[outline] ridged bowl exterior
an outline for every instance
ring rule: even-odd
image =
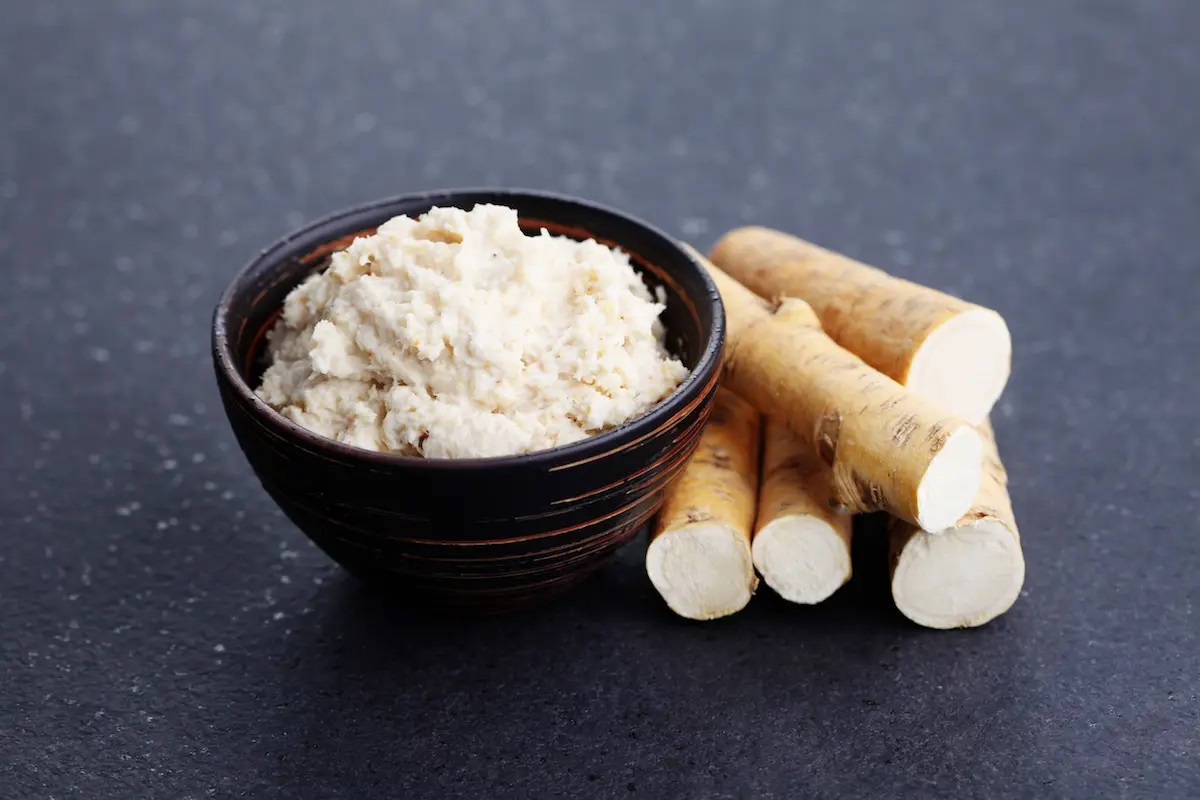
[[[287,516],[329,555],[353,573],[411,594],[422,603],[495,612],[538,601],[579,581],[632,538],[660,506],[665,485],[681,470],[695,447],[715,394],[724,335],[724,315],[716,290],[701,267],[669,237],[626,215],[578,200],[530,191],[465,190],[419,194],[381,201],[326,217],[266,249],[238,275],[214,311],[212,348],[220,394],[236,438],[261,483]],[[644,416],[582,442],[526,455],[481,459],[424,459],[366,451],[319,436],[287,420],[253,395],[262,370],[264,334],[277,317],[285,295],[305,277],[324,266],[329,253],[397,214],[417,215],[436,205],[469,208],[478,203],[498,203],[517,208],[523,228],[603,241],[627,251],[649,285],[666,289],[668,344],[693,372],[676,391]]]

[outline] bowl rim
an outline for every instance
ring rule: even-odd
[[[610,445],[621,445],[626,437],[637,441],[640,430],[657,428],[660,422],[673,416],[707,385],[713,371],[720,368],[726,332],[726,315],[719,291],[706,270],[680,242],[644,220],[608,206],[557,192],[515,188],[470,187],[422,191],[382,198],[329,213],[302,225],[261,250],[234,275],[217,302],[212,318],[211,347],[218,374],[259,421],[270,426],[282,438],[291,439],[350,460],[360,460],[377,466],[408,467],[438,470],[475,470],[517,466],[544,466],[552,462],[588,461]],[[662,240],[696,271],[707,296],[691,298],[695,303],[707,302],[713,311],[712,332],[694,367],[674,390],[648,410],[608,430],[568,444],[522,454],[465,458],[431,458],[365,449],[326,437],[290,420],[260,399],[235,365],[228,329],[228,318],[233,301],[248,280],[294,240],[319,228],[335,225],[343,219],[395,205],[419,203],[460,207],[454,198],[474,195],[492,195],[496,200],[531,198],[559,205],[574,206],[615,217]]]

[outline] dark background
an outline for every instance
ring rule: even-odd
[[[1183,796],[1200,794],[1199,538],[1200,362],[1200,4],[1192,2],[604,3],[512,2],[5,2],[0,10],[0,470],[0,794],[6,797],[469,796],[795,797],[800,795]],[[819,608],[790,607],[764,589],[743,614],[707,625],[674,619],[643,577],[641,541],[581,588],[547,609],[479,621],[431,618],[360,589],[275,511],[238,452],[219,407],[207,353],[210,309],[228,280],[261,247],[312,217],[368,199],[428,188],[482,184],[554,189],[615,205],[706,248],[728,226],[768,223],[1001,310],[1015,334],[1015,373],[995,415],[1029,563],[1025,590],[1012,612],[979,631],[936,633],[912,626],[891,607],[876,535],[862,536],[855,581]]]

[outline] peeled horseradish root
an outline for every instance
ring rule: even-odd
[[[893,520],[890,529],[893,599],[898,609],[911,620],[927,627],[944,629],[982,625],[1008,610],[1019,595],[1024,579],[1025,567],[1019,535],[1007,490],[1007,479],[990,426],[986,423],[981,427],[986,453],[984,477],[972,508],[953,525],[935,533],[926,532],[900,520]]]
[[[825,331],[837,343],[910,390],[975,425],[984,420],[1006,384],[1010,372],[1011,338],[1003,318],[996,312],[889,274],[785,233],[762,227],[744,227],[728,232],[710,251],[711,260],[730,276],[764,298],[797,297],[811,305]]]
[[[814,604],[827,598],[851,578],[851,515],[834,512],[821,498],[829,497],[831,473],[811,449],[778,420],[769,419],[766,428],[759,495],[758,515],[752,547],[753,562],[765,582],[784,599],[797,603]]]
[[[756,504],[760,418],[753,406],[725,389],[719,389],[712,412],[697,449],[681,476],[669,487],[646,554],[646,569],[652,584],[674,612],[690,619],[707,620],[735,613],[748,603],[757,584],[752,563],[750,544]]]
[[[967,511],[980,485],[984,447],[978,433],[964,420],[951,415],[867,365],[825,334],[813,310],[805,302],[787,297],[774,312],[768,303],[691,251],[708,268],[724,301],[728,323],[723,383],[765,413],[786,423],[802,440],[809,442],[823,463],[831,468],[830,503],[841,511],[885,510],[926,530],[941,530],[951,525]]]

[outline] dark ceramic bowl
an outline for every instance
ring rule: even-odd
[[[238,441],[264,488],[293,522],[335,560],[355,574],[413,594],[421,603],[499,611],[542,599],[579,581],[635,535],[661,505],[664,486],[681,470],[694,448],[714,397],[724,336],[724,313],[715,287],[703,270],[675,241],[644,223],[614,211],[572,198],[523,191],[463,190],[411,195],[372,203],[323,218],[267,248],[235,278],[215,309],[212,343],[214,363],[223,404]],[[669,397],[644,415],[590,439],[531,454],[479,459],[427,459],[374,452],[339,443],[308,431],[278,414],[253,394],[264,368],[264,336],[279,314],[285,295],[308,275],[325,267],[330,254],[397,214],[419,215],[435,205],[470,208],[479,203],[505,204],[518,210],[522,226],[530,232],[542,228],[578,239],[591,238],[625,250],[650,287],[663,286],[668,300],[663,316],[669,346],[692,373]]]

